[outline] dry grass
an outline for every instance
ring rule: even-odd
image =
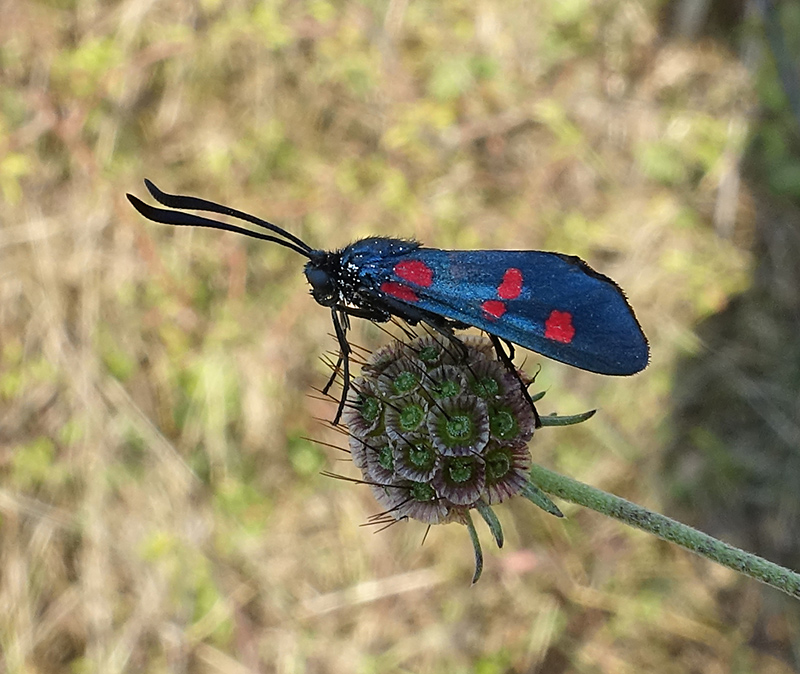
[[[144,222],[123,198],[148,176],[167,191],[199,194],[269,218],[321,247],[337,247],[368,233],[410,236],[440,247],[551,248],[582,255],[625,287],[653,344],[653,365],[635,379],[600,378],[545,361],[538,382],[550,391],[542,410],[572,413],[599,405],[602,413],[580,428],[540,433],[533,448],[535,460],[659,509],[657,462],[676,355],[700,348],[691,328],[746,284],[752,213],[736,183],[753,104],[747,76],[731,55],[712,42],[678,46],[658,39],[654,8],[635,2],[405,2],[116,2],[55,0],[0,5],[0,189],[4,195],[0,244],[0,665],[4,672],[529,672],[789,672],[789,667],[749,646],[762,594],[753,584],[595,515],[567,509],[568,521],[556,522],[521,502],[500,510],[508,547],[489,554],[483,580],[470,589],[471,555],[466,532],[456,525],[434,530],[421,548],[422,526],[400,525],[378,535],[360,526],[377,507],[366,490],[318,476],[322,466],[348,472],[341,455],[302,438],[345,444],[326,424],[335,407],[307,396],[327,375],[318,357],[333,347],[328,314],[308,297],[299,259],[286,250],[219,233],[176,231]],[[357,325],[353,341],[373,348],[387,338],[372,326]],[[772,628],[788,640],[790,628],[778,619]]]

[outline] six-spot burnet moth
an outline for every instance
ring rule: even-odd
[[[453,331],[473,326],[488,333],[502,361],[515,373],[510,356],[503,350],[500,339],[581,369],[605,375],[632,375],[644,369],[649,361],[649,344],[621,288],[611,279],[593,270],[580,258],[553,252],[492,250],[454,251],[424,248],[418,242],[382,237],[364,238],[336,251],[315,250],[285,229],[249,214],[201,198],[167,194],[146,179],[146,188],[157,202],[174,210],[154,208],[129,193],[126,197],[143,216],[158,223],[221,229],[280,244],[308,258],[304,271],[315,301],[329,308],[340,349],[339,362],[323,392],[331,387],[340,365],[343,369],[343,392],[333,423],[338,424],[346,400],[350,379],[349,363],[351,350],[346,337],[350,316],[384,323],[395,315],[411,325],[425,324],[459,344]],[[229,216],[259,226],[269,234],[187,213],[182,210],[206,211]]]

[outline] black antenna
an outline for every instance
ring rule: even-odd
[[[149,180],[145,179],[145,185],[156,201],[171,208],[206,211],[226,215],[249,222],[284,237],[280,238],[254,231],[238,226],[183,212],[156,208],[145,203],[131,194],[126,194],[129,201],[140,214],[155,222],[177,226],[195,226],[213,228],[232,232],[262,240],[277,243],[311,259],[314,250],[302,240],[274,224],[254,216],[220,204],[196,197],[169,194],[162,191]]]

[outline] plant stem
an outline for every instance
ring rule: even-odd
[[[800,598],[800,574],[757,556],[732,546],[686,525],[654,512],[621,498],[534,464],[530,477],[532,483],[547,493],[615,518],[629,525],[653,534],[664,540],[675,543],[697,554],[784,592],[795,598]]]

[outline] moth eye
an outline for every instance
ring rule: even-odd
[[[310,285],[315,289],[331,288],[331,282],[330,275],[325,271],[321,269],[312,267],[305,270],[305,274]]]
[[[325,270],[312,267],[306,267],[305,274],[307,279],[312,288],[312,293],[316,301],[325,306],[328,306],[336,301],[336,294],[334,284],[332,278]]]

